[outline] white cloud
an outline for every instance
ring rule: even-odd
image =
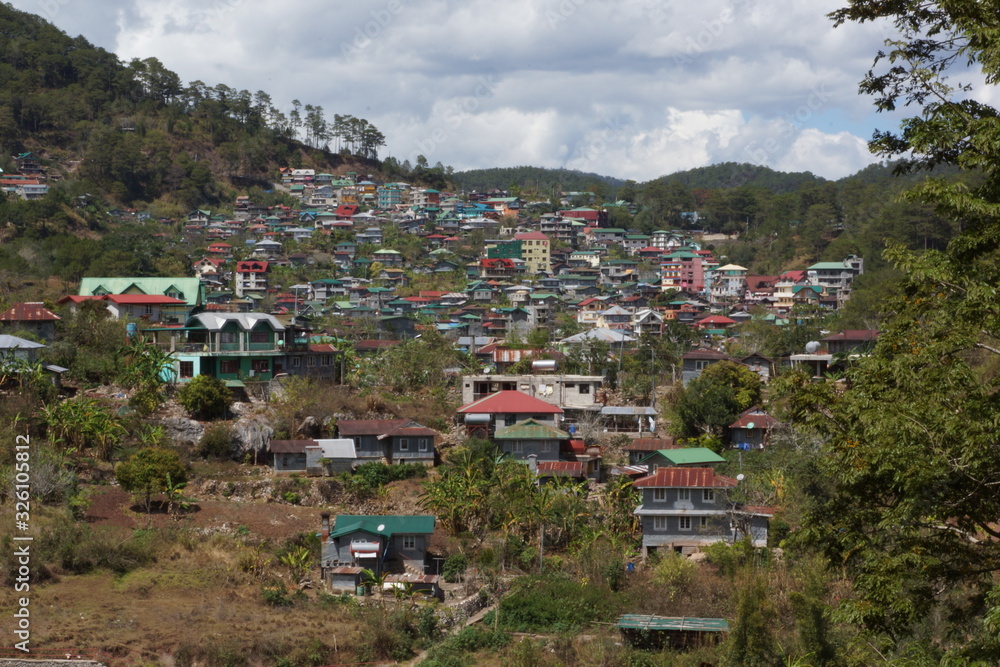
[[[674,0],[381,0],[363,3],[332,3],[322,0],[273,3],[244,0],[102,0],[101,4],[68,0],[14,0],[17,8],[38,12],[46,2],[53,22],[72,34],[81,33],[125,59],[155,56],[186,80],[269,92],[277,105],[288,110],[292,99],[321,106],[328,112],[367,117],[385,133],[391,154],[402,159],[421,153],[458,169],[526,164],[564,166],[640,180],[725,160],[751,161],[838,178],[870,163],[864,144],[875,124],[869,101],[857,95],[857,83],[886,34],[881,25],[833,27],[826,14],[840,6],[843,0],[702,0],[696,3]]]

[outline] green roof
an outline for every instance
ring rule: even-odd
[[[571,438],[568,433],[557,428],[530,418],[511,426],[497,429],[494,435],[494,439],[542,440],[563,440]]]
[[[647,631],[676,631],[699,632],[729,632],[729,626],[725,619],[717,618],[672,617],[632,614],[623,614],[615,625],[620,629]]]
[[[360,531],[390,537],[395,534],[433,534],[435,524],[435,517],[426,515],[410,516],[389,515],[383,516],[338,515],[335,519],[333,528],[329,536],[334,538]]]
[[[820,262],[808,267],[808,270],[850,270],[841,262]]]
[[[643,459],[643,461],[658,455],[666,459],[675,465],[689,465],[725,462],[725,459],[708,448],[700,447],[658,450]]]
[[[96,289],[108,294],[121,294],[130,293],[152,295],[164,295],[175,290],[180,293],[182,298],[189,307],[201,305],[204,301],[205,289],[198,277],[83,277],[81,281],[79,296],[93,296]]]

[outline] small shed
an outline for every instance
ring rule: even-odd
[[[730,629],[726,619],[714,618],[672,617],[632,614],[623,614],[616,624],[626,642],[640,648],[656,649],[669,648],[681,649],[719,642]]]
[[[357,458],[354,441],[348,437],[338,439],[318,439],[305,447],[307,472],[321,474],[332,474],[336,472],[342,472],[351,470]]]
[[[443,602],[444,598],[444,592],[440,585],[440,575],[418,574],[408,572],[399,574],[389,574],[384,579],[384,590],[391,591],[398,590],[424,594],[438,599]]]
[[[355,593],[362,582],[364,568],[353,566],[340,566],[326,569],[326,582],[329,588],[336,591]]]

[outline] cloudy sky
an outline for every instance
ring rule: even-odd
[[[126,59],[156,57],[183,79],[269,92],[277,105],[289,110],[293,99],[322,106],[330,118],[335,112],[368,118],[388,137],[382,154],[413,161],[418,154],[461,170],[482,167],[528,165],[571,168],[644,181],[680,170],[727,161],[758,163],[783,171],[809,171],[831,179],[848,175],[875,161],[865,146],[874,128],[897,129],[899,118],[873,114],[871,100],[857,95],[857,83],[888,34],[885,25],[833,27],[825,15],[843,3],[837,0],[380,0],[357,2],[341,0],[99,0],[12,0],[16,8],[40,14],[74,37],[78,34]]]

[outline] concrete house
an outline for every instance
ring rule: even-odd
[[[342,420],[337,423],[339,437],[353,440],[358,463],[377,461],[384,461],[388,463],[422,463],[429,466],[434,465],[436,431],[411,420],[405,419],[384,419],[382,420]]]
[[[416,574],[425,574],[427,547],[435,526],[435,516],[400,516],[396,515],[376,516],[337,515],[331,527],[329,513],[324,511],[321,515],[321,571],[323,579],[332,585],[330,578],[332,568],[347,567],[366,568],[378,575],[387,572],[412,572]]]
[[[666,467],[636,481],[633,486],[642,492],[642,503],[633,513],[640,518],[643,534],[643,557],[655,551],[671,549],[680,553],[689,554],[716,542],[732,543],[748,536],[755,547],[764,547],[767,543],[768,520],[773,515],[769,508],[742,507],[728,501],[728,492],[738,485],[738,480],[716,474],[712,468]]]
[[[722,361],[736,361],[731,357],[721,352],[711,349],[694,349],[682,355],[682,376],[683,384],[686,385],[691,381],[699,376],[704,369],[713,364]]]
[[[491,439],[497,430],[530,419],[558,429],[560,416],[564,413],[561,408],[516,390],[503,390],[464,405],[457,410],[458,414],[463,420],[470,435]]]
[[[761,408],[755,406],[743,412],[733,423],[729,425],[730,443],[733,448],[748,451],[752,449],[762,449],[769,443],[771,431],[779,424],[778,420],[768,414]]]

